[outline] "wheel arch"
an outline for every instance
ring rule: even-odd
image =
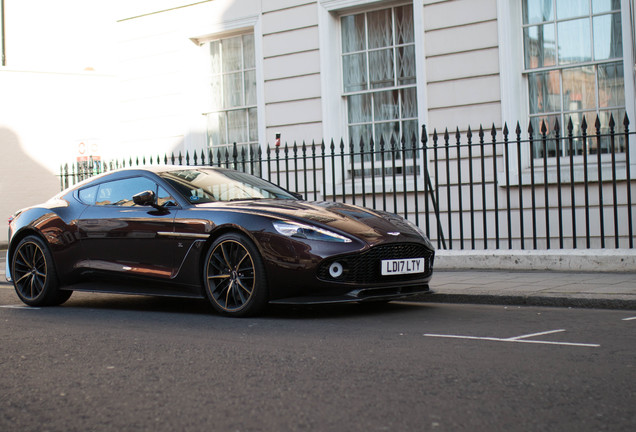
[[[13,271],[12,266],[13,260],[13,256],[17,247],[24,238],[31,236],[37,237],[44,245],[48,250],[52,258],[52,264],[54,268],[55,279],[58,284],[60,280],[56,261],[51,248],[50,244],[46,239],[45,235],[35,228],[30,226],[27,226],[16,232],[12,237],[7,249],[7,267],[11,273],[11,278],[13,278]]]
[[[13,255],[17,246],[24,238],[32,235],[37,237],[51,250],[50,246],[45,237],[41,232],[36,229],[32,227],[24,227],[15,233],[12,237],[8,245],[7,252],[7,262],[10,269],[13,258]],[[55,266],[55,259],[54,264]]]
[[[210,233],[210,235],[203,245],[201,253],[199,256],[198,270],[202,288],[204,283],[203,274],[206,263],[206,257],[209,250],[217,239],[226,234],[239,234],[245,236],[253,243],[260,255],[262,260],[264,261],[264,255],[261,247],[256,238],[247,230],[245,228],[238,225],[230,224],[226,224],[218,227]],[[269,282],[269,278],[267,272],[267,265],[263,265],[263,270],[265,274],[265,280]],[[268,282],[267,287],[267,295],[270,296],[270,285]]]

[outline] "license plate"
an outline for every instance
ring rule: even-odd
[[[407,258],[409,259],[381,260],[381,273],[383,276],[408,274],[425,273],[425,258]]]

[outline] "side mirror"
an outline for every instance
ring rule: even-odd
[[[136,205],[145,206],[149,206],[156,207],[156,196],[154,192],[150,190],[147,190],[136,194],[132,197],[133,201]]]

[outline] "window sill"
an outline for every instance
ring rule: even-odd
[[[583,164],[577,164],[571,169],[569,163],[560,165],[560,177],[556,164],[549,164],[547,170],[542,166],[534,166],[534,175],[530,167],[523,170],[521,174],[521,186],[542,185],[546,183],[550,185],[567,184],[571,183],[572,175],[575,183],[597,183],[599,180],[599,167],[597,163],[588,163],[587,168],[587,176]],[[622,160],[616,162],[614,166],[614,171],[611,161],[602,162],[600,168],[600,176],[602,182],[623,181],[627,180],[627,165],[622,154]],[[500,187],[515,187],[519,186],[519,177],[516,172],[511,172],[507,180],[505,172],[499,172],[497,178],[497,182]],[[630,164],[630,170],[632,178],[636,172],[636,164]]]

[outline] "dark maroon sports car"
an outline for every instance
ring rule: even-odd
[[[23,303],[34,306],[59,305],[68,299],[74,291],[86,291],[205,298],[222,314],[237,316],[253,315],[263,310],[267,303],[318,303],[390,300],[428,291],[434,256],[434,248],[421,230],[403,218],[392,214],[334,202],[308,202],[277,186],[253,175],[227,169],[178,166],[157,166],[143,169],[124,169],[94,177],[60,193],[46,203],[18,211],[10,221],[6,273]]]

